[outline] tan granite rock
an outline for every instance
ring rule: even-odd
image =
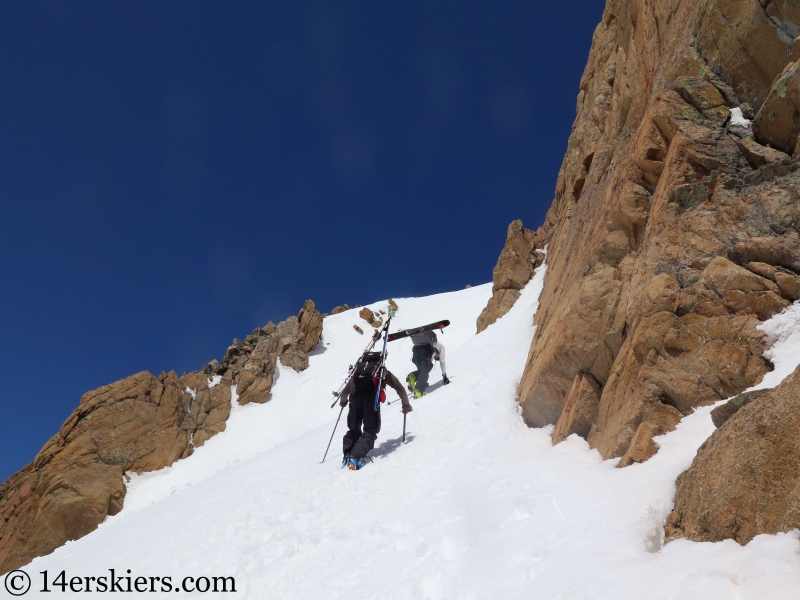
[[[375,315],[371,309],[364,307],[359,312],[359,317],[368,323],[370,323],[375,319]]]
[[[800,528],[800,411],[800,367],[778,387],[744,402],[699,449],[691,467],[678,477],[674,508],[665,525],[667,541],[680,538],[713,542],[731,538],[744,545],[755,536],[764,533],[775,533]]]
[[[667,432],[698,405],[733,396],[758,382],[772,366],[762,355],[765,347],[758,323],[786,307],[798,295],[800,204],[799,163],[766,147],[758,131],[730,123],[731,110],[741,105],[743,114],[778,106],[776,76],[788,82],[794,46],[789,34],[800,21],[800,5],[791,1],[701,0],[697,2],[609,0],[595,36],[578,95],[576,118],[545,225],[548,267],[535,320],[537,327],[518,392],[523,417],[531,427],[570,421],[570,391],[578,374],[590,375],[599,385],[599,407],[587,441],[606,458],[621,457],[620,466],[646,460],[658,448],[651,438]],[[512,253],[512,232],[498,264],[504,289],[512,289],[522,268]],[[501,309],[495,296],[482,317],[482,327]]]
[[[522,220],[516,220],[509,225],[505,244],[493,272],[493,295],[477,320],[477,332],[479,333],[509,311],[519,297],[520,292],[531,278],[534,271],[544,260],[542,249],[546,240],[545,225],[535,232],[523,228]]]
[[[600,389],[592,376],[581,373],[577,375],[574,381],[564,407],[554,429],[552,439],[554,445],[559,443],[571,435],[576,434],[583,438],[587,439],[592,427],[596,421],[599,408]]]
[[[738,146],[750,164],[756,168],[770,164],[780,164],[790,161],[790,156],[785,153],[763,145],[750,138],[737,139]]]
[[[756,139],[763,144],[790,155],[798,156],[798,142],[800,138],[800,61],[787,65],[782,72],[773,82],[765,101],[756,115],[753,125],[753,132]]]
[[[291,317],[277,326],[271,323],[255,330],[243,340],[236,339],[226,352],[222,362],[212,361],[206,368],[179,377],[173,371],[156,377],[147,372],[142,372],[85,394],[55,436],[48,441],[32,463],[0,485],[0,574],[28,563],[37,556],[49,553],[69,540],[77,539],[94,530],[104,518],[121,510],[125,497],[124,474],[158,470],[188,456],[211,437],[224,430],[231,410],[232,390],[236,391],[240,403],[268,401],[278,358],[285,365],[300,371],[308,366],[309,354],[318,344],[322,329],[322,317],[309,299],[297,317]]]
[[[754,390],[756,391],[745,392],[729,400],[725,403],[714,408],[711,412],[712,421],[717,428],[721,427],[729,419],[742,407],[768,393],[771,393],[771,390]]]

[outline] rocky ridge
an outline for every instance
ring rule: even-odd
[[[214,360],[201,370],[178,376],[174,371],[155,376],[148,372],[141,372],[83,395],[78,406],[32,462],[0,485],[0,575],[94,530],[107,515],[114,515],[122,509],[125,495],[124,477],[129,473],[142,473],[160,469],[190,455],[211,437],[225,429],[235,391],[239,404],[268,402],[278,359],[285,366],[301,371],[308,367],[308,354],[319,344],[323,318],[309,299],[298,314],[276,325],[271,323],[255,330],[243,340],[235,339],[226,352],[221,364]]]

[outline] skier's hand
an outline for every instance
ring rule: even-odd
[[[435,353],[437,354],[434,354],[434,359],[435,361],[439,361],[440,359],[439,353]]]
[[[401,410],[403,414],[406,414],[412,411],[413,409],[411,405],[409,403],[408,405],[404,405]]]
[[[339,405],[342,407],[346,407],[348,403],[348,398],[347,398],[344,396],[342,396],[339,402]]]
[[[450,381],[447,376],[443,374],[443,385],[447,385],[451,382]]]

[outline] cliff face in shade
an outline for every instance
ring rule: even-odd
[[[772,366],[763,357],[763,335],[755,326],[798,298],[800,199],[797,138],[799,77],[795,77],[800,35],[800,4],[784,0],[666,0],[655,3],[642,0],[609,0],[596,32],[577,100],[577,115],[557,183],[556,196],[542,228],[549,234],[545,284],[536,318],[537,329],[518,391],[524,419],[531,427],[559,423],[557,441],[570,431],[583,435],[605,458],[622,457],[621,466],[648,459],[657,449],[651,437],[670,430],[697,406],[737,394],[760,380]],[[741,117],[755,118],[755,128]]]
[[[231,410],[232,389],[236,389],[240,403],[268,401],[277,360],[299,371],[308,367],[308,353],[319,343],[323,317],[309,299],[299,313],[276,326],[271,323],[254,331],[243,341],[237,340],[229,347],[221,364],[214,360],[202,370],[178,376],[173,371],[157,377],[148,372],[142,372],[85,394],[78,406],[31,463],[0,485],[0,574],[16,568],[94,530],[107,515],[114,515],[122,509],[125,495],[124,474],[158,470],[188,456],[212,436],[224,430]]]

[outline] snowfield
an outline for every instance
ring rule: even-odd
[[[107,575],[109,569],[136,577],[171,577],[174,586],[186,577],[234,576],[237,593],[146,592],[148,598],[355,599],[676,599],[795,599],[800,597],[800,545],[797,532],[756,538],[745,548],[732,541],[712,544],[677,541],[662,547],[664,521],[671,507],[676,476],[690,465],[698,446],[714,431],[707,406],[684,419],[676,431],[659,438],[660,452],[646,463],[619,470],[575,435],[553,448],[550,429],[528,429],[520,418],[515,395],[533,334],[532,322],[545,273],[541,267],[509,314],[477,336],[474,321],[492,293],[490,284],[432,297],[396,299],[399,309],[392,331],[448,318],[452,323],[443,336],[451,385],[441,387],[441,370],[433,371],[431,393],[412,403],[414,411],[408,415],[408,443],[401,444],[402,420],[399,402],[382,408],[383,426],[370,464],[357,473],[340,468],[344,413],[325,464],[320,463],[340,407],[331,408],[332,394],[369,339],[352,329],[359,321],[357,309],[325,318],[322,343],[303,374],[281,367],[270,403],[234,407],[226,430],[173,467],[131,479],[123,512],[105,521],[95,532],[25,566],[33,578],[32,597],[108,597],[108,593],[37,593],[45,569],[51,580],[64,569],[68,578]],[[776,370],[763,385],[774,386],[800,361],[799,310],[796,305],[766,324]],[[409,339],[389,344],[388,366],[402,381],[412,369]],[[387,310],[386,301],[369,308]]]

